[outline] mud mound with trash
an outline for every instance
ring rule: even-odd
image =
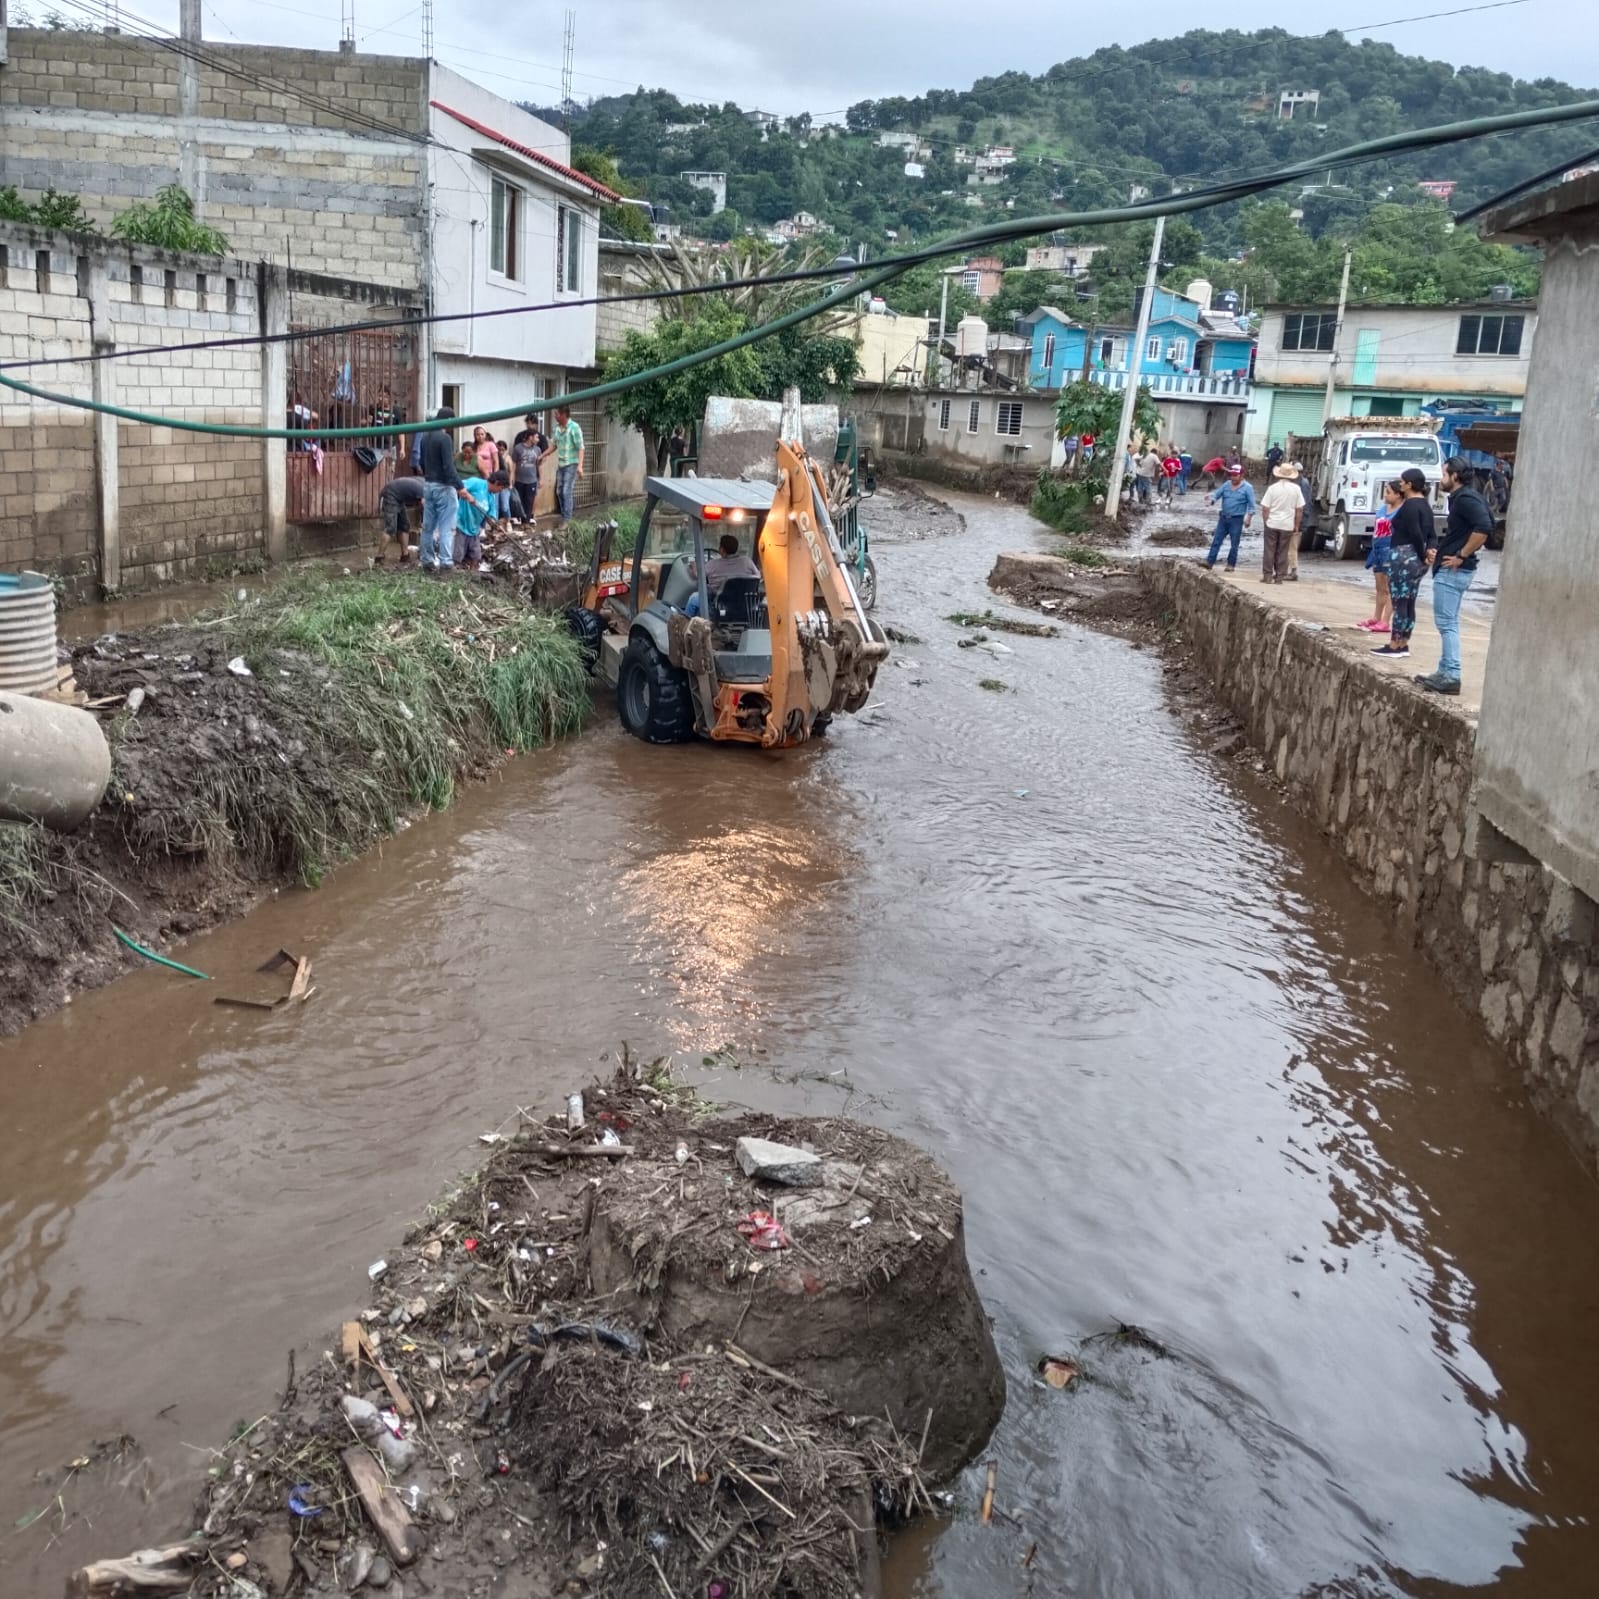
[[[847,1121],[716,1116],[664,1068],[626,1062],[615,1077],[571,1098],[566,1115],[485,1136],[488,1162],[371,1269],[373,1301],[307,1369],[291,1370],[281,1405],[220,1452],[188,1540],[80,1570],[74,1592],[110,1595],[130,1570],[165,1572],[179,1592],[242,1599],[374,1588],[489,1596],[515,1567],[519,1592],[829,1598],[878,1593],[878,1532],[933,1507],[930,1489],[980,1452],[1004,1408],[1004,1378],[964,1254],[961,1196],[926,1154],[892,1135]]]

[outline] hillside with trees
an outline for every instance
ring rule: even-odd
[[[1273,29],[1251,33],[1202,30],[1129,48],[1111,47],[1033,75],[1016,71],[953,89],[850,106],[844,131],[818,129],[804,115],[764,130],[737,105],[689,105],[658,89],[593,103],[574,118],[574,139],[611,157],[629,189],[668,204],[689,230],[724,239],[806,210],[820,218],[840,245],[878,255],[998,218],[1122,205],[1138,190],[1159,196],[1203,181],[1259,172],[1389,132],[1562,103],[1587,93],[1555,80],[1522,81],[1500,73],[1402,55],[1390,45],[1332,33],[1308,38]],[[1541,170],[1593,154],[1593,131],[1558,127],[1526,131],[1326,174],[1262,201],[1219,207],[1167,228],[1168,282],[1203,275],[1257,303],[1270,298],[1324,298],[1335,292],[1345,239],[1354,242],[1356,298],[1437,301],[1475,296],[1504,281],[1523,293],[1537,287],[1534,258],[1479,244],[1469,227],[1452,231],[1448,208],[1417,185],[1453,183],[1452,206],[1467,207]],[[1149,230],[1125,228],[1075,231],[1113,246],[1096,265],[1097,315],[1114,316],[1130,305]],[[995,145],[1011,146],[1017,158],[991,183],[972,185],[973,168],[956,157]],[[922,311],[936,301],[937,273],[929,269],[888,297],[898,309]],[[710,194],[681,181],[682,171],[726,171],[729,209],[710,222]],[[916,135],[927,147],[920,178],[906,175],[907,151],[877,143],[881,134]],[[1284,91],[1314,92],[1319,98],[1279,114]],[[1060,292],[1060,280],[1040,281],[1019,295]]]

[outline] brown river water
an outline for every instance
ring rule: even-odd
[[[781,758],[705,748],[650,749],[625,739],[604,707],[584,737],[530,758],[326,881],[184,947],[180,958],[223,977],[243,973],[280,945],[313,955],[319,995],[306,1012],[263,1016],[213,1006],[211,985],[143,969],[0,1048],[0,1597],[55,1595],[69,1566],[181,1531],[208,1446],[273,1405],[291,1347],[315,1354],[366,1293],[366,1271],[518,1105],[549,1111],[620,1041],[676,1055],[722,1101],[864,1116],[929,1146],[965,1189],[969,1249],[1011,1383],[995,1443],[1000,1519],[978,1524],[979,1467],[959,1483],[952,1515],[899,1538],[888,1563],[896,1599],[1027,1594],[1147,1599],[1443,1594],[1466,1588],[1554,1599],[1597,1591],[1599,1370],[1590,1357],[1599,1278],[1599,1193],[1436,982],[1283,802],[1198,749],[1167,701],[1158,657],[1092,632],[1011,640],[1012,656],[956,649],[946,612],[982,607],[994,553],[1031,544],[1036,528],[1019,509],[966,500],[966,535],[878,546],[885,617],[927,640],[899,648],[866,719],[842,719],[826,744]],[[148,1452],[145,1472],[86,1471],[67,1499],[88,1516],[13,1527],[52,1495],[32,1479],[122,1432]],[[1090,1343],[1088,1383],[1064,1395],[1032,1380],[1034,1360],[1130,1322],[1167,1345],[1167,1359]],[[700,1064],[727,1042],[746,1064]]]

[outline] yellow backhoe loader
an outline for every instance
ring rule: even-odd
[[[634,550],[614,552],[605,533],[596,544],[585,601],[570,616],[605,681],[615,687],[621,722],[636,737],[655,743],[683,742],[695,736],[783,749],[822,733],[834,715],[863,708],[888,649],[882,629],[869,619],[852,582],[828,507],[826,477],[799,441],[799,407],[784,407],[785,424],[775,446],[776,484],[747,478],[651,477]],[[760,576],[732,576],[713,588],[707,572],[720,544],[730,537],[743,557],[752,555]]]

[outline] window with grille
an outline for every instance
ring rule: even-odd
[[[1046,334],[1043,341],[1042,350],[1042,366],[1047,371],[1053,370],[1056,347],[1056,336],[1052,334]]]
[[[951,402],[947,399],[940,401],[938,427],[940,431],[947,431],[950,424]]]
[[[967,431],[972,434],[976,434],[979,430],[980,422],[980,401],[972,400],[969,405],[967,425]]]
[[[1282,344],[1283,351],[1317,351],[1332,352],[1335,346],[1337,316],[1335,311],[1285,314]]]
[[[1003,436],[1019,437],[1022,430],[1022,403],[1017,401],[1001,401],[996,405],[996,433]]]
[[[1457,342],[1457,355],[1520,355],[1525,319],[1523,315],[1462,315]]]
[[[979,292],[981,284],[981,274],[976,271],[967,271],[962,274],[961,282],[965,289],[975,294]]]
[[[491,271],[514,281],[520,280],[519,243],[521,207],[521,191],[499,176],[491,180],[491,205],[489,262]]]

